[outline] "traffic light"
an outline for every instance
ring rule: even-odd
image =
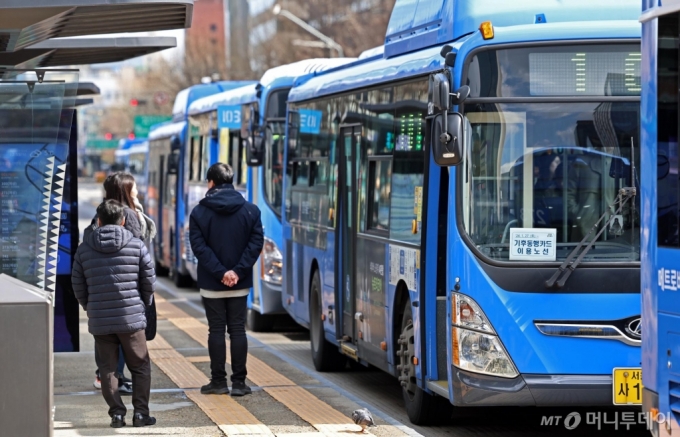
[[[113,138],[113,134],[109,132],[106,132],[104,136],[107,141],[111,141]]]
[[[136,107],[140,104],[139,103],[138,99],[131,99],[130,101],[130,105],[134,107]]]
[[[132,131],[128,134],[127,138],[130,140],[134,140],[136,137],[134,132]]]

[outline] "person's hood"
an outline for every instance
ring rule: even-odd
[[[219,214],[226,215],[230,215],[238,211],[246,202],[243,196],[234,189],[233,185],[229,184],[224,184],[215,187],[209,190],[206,195],[199,203],[204,206],[214,211]]]
[[[84,242],[98,252],[107,253],[117,252],[128,244],[133,237],[132,233],[123,227],[118,225],[108,225],[96,228],[96,229],[84,236]]]

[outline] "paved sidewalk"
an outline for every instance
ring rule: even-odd
[[[159,314],[158,336],[149,346],[152,363],[152,391],[150,409],[159,422],[155,427],[132,428],[132,408],[129,397],[125,398],[129,411],[126,420],[129,426],[119,429],[110,428],[106,404],[100,392],[93,387],[95,369],[92,336],[88,334],[85,314],[81,312],[81,353],[55,353],[55,436],[175,435],[184,436],[272,436],[290,437],[361,435],[360,428],[352,423],[350,417],[351,411],[360,407],[331,388],[253,344],[249,346],[248,382],[253,388],[253,394],[242,398],[233,398],[229,396],[200,395],[199,386],[208,382],[209,364],[207,349],[207,326],[204,318],[189,314],[182,309],[182,303],[162,292],[163,286],[167,287],[171,284],[162,279],[163,283],[156,295]],[[393,426],[380,422],[380,427],[370,429],[372,435],[384,437],[406,435]]]

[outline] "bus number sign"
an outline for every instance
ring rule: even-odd
[[[556,261],[556,229],[534,228],[510,228],[510,237],[509,260],[538,261]]]
[[[320,132],[322,117],[322,111],[305,109],[301,109],[299,112],[300,120],[300,125],[299,132],[302,133],[315,134],[319,134]]]
[[[218,106],[218,128],[235,129],[241,129],[241,105],[231,105],[229,106]]]

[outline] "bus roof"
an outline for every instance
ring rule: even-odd
[[[258,83],[254,82],[246,86],[231,89],[224,92],[199,99],[193,102],[189,107],[188,114],[194,115],[216,110],[219,105],[239,105],[258,101],[260,90],[269,86],[286,87],[292,87],[294,82],[297,77],[328,70],[353,62],[356,58],[318,58],[304,60],[293,63],[272,68],[266,71]]]
[[[294,88],[289,95],[288,102],[296,102],[308,100],[318,97],[341,93],[359,88],[363,88],[425,75],[444,68],[443,59],[440,55],[441,45],[391,58],[374,60],[317,76]],[[483,40],[478,31],[452,44],[454,52],[461,51],[468,52],[480,46],[526,42],[603,39],[640,38],[641,26],[636,20],[626,21],[611,21],[595,26],[590,23],[574,23],[534,24],[501,28],[495,28],[495,37],[490,40]]]
[[[680,0],[664,0],[662,5],[660,1],[659,1],[642,0],[642,14],[640,18],[640,22],[645,22],[651,20],[660,16],[680,11]]]
[[[424,48],[439,45],[456,40],[465,35],[476,32],[482,22],[491,21],[494,27],[504,27],[528,24],[571,22],[595,22],[603,22],[613,20],[636,20],[640,12],[640,0],[622,0],[599,2],[595,7],[592,0],[526,0],[519,2],[511,2],[495,0],[397,0],[388,25],[385,40],[385,57],[393,57]]]
[[[181,91],[177,95],[173,107],[173,121],[177,122],[185,119],[187,114],[188,109],[192,102],[203,97],[211,95],[235,88],[243,86],[250,83],[254,83],[254,81],[223,81],[207,84],[200,84],[192,86]]]
[[[182,121],[178,122],[168,122],[153,126],[149,133],[148,140],[150,141],[162,139],[169,138],[174,135],[181,135],[186,125],[186,121]]]

